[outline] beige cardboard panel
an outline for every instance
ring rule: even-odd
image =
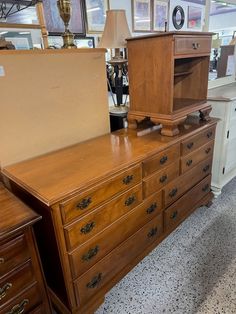
[[[0,66],[4,66],[5,76],[0,77],[0,157],[1,167],[82,141],[110,132],[105,65],[104,49],[83,49],[74,51],[59,50],[61,51],[19,52],[0,53]]]

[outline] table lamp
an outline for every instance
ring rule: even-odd
[[[114,56],[107,62],[114,67],[115,79],[115,86],[116,102],[117,100],[116,106],[119,107],[123,104],[123,66],[127,63],[127,59],[126,59],[121,56],[120,49],[122,48],[126,48],[126,38],[131,37],[131,34],[128,25],[126,17],[125,10],[109,10],[105,13],[107,14],[104,30],[102,36],[98,46],[100,48],[105,48],[110,49],[115,51]]]

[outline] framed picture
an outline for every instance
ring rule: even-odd
[[[202,8],[200,7],[192,6],[188,6],[188,28],[191,29],[196,29],[201,30],[202,26]]]
[[[151,0],[132,0],[132,13],[133,31],[136,32],[150,32],[151,30],[152,23],[151,6]]]
[[[59,35],[63,33],[65,28],[62,20],[60,17],[59,11],[57,7],[57,1],[47,0],[43,0],[44,13],[45,17],[46,25],[49,35]],[[83,1],[81,0],[71,0],[72,13],[69,25],[69,29],[72,33],[80,35],[85,35],[85,24],[83,12]]]
[[[156,31],[165,31],[167,27],[168,15],[168,3],[163,1],[155,0],[154,0],[153,9],[153,30]]]
[[[99,33],[103,31],[104,29],[105,22],[106,18],[106,11],[109,10],[109,1],[107,0],[85,0],[86,12],[87,32],[88,33]]]

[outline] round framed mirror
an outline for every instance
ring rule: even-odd
[[[174,27],[178,30],[182,28],[184,24],[185,16],[184,11],[182,7],[178,5],[178,6],[175,7],[172,14],[172,19]]]

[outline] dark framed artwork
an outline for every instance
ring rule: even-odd
[[[43,0],[44,13],[45,17],[46,25],[49,35],[59,35],[63,33],[65,28],[57,7],[57,1],[55,0]],[[72,33],[85,36],[86,31],[85,30],[85,23],[83,5],[83,0],[71,0],[72,13],[69,26],[69,29]]]
[[[182,7],[178,5],[179,6],[177,6],[173,9],[172,16],[172,21],[175,28],[176,29],[178,30],[182,28],[184,24],[185,20],[185,15],[184,11]]]

